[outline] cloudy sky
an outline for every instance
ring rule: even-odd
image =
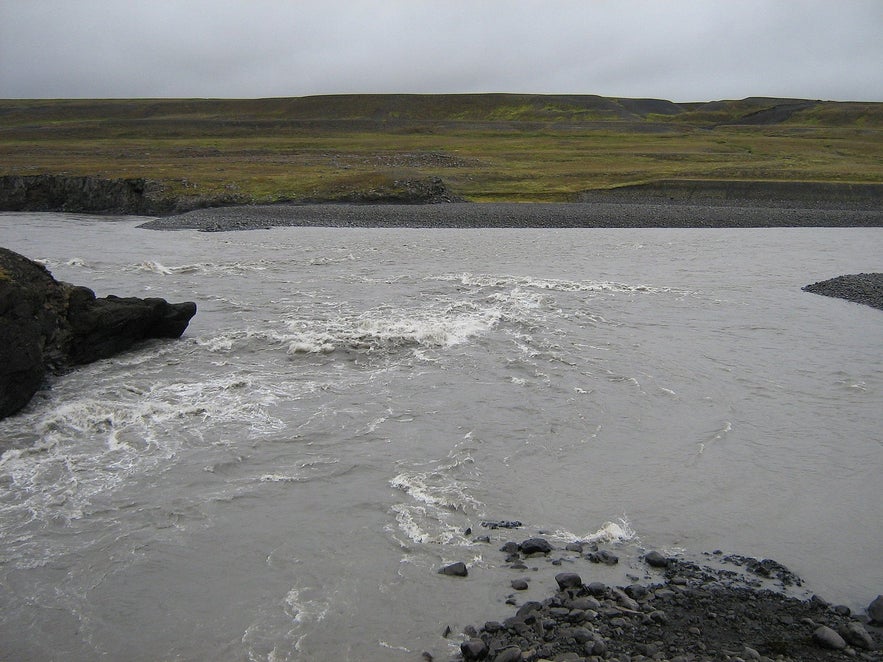
[[[345,93],[446,93],[491,92],[576,93],[692,101],[760,96],[883,101],[883,0],[140,0],[0,0],[0,98],[107,97],[258,97]]]

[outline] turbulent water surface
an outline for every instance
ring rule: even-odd
[[[802,285],[841,274],[883,270],[883,229],[436,230],[291,228],[231,233],[157,232],[137,228],[137,218],[107,219],[55,214],[2,214],[0,244],[43,262],[58,277],[109,294],[197,301],[199,311],[181,340],[153,343],[58,379],[21,414],[0,422],[0,658],[22,660],[415,660],[424,649],[445,660],[458,640],[442,633],[506,615],[513,571],[504,567],[500,544],[542,533],[557,545],[579,538],[599,540],[623,557],[619,572],[645,572],[629,560],[643,549],[658,548],[690,558],[714,549],[779,560],[829,600],[861,608],[883,589],[883,531],[879,519],[883,385],[883,315],[876,309],[802,292]],[[435,571],[453,560],[468,563],[469,578],[444,577]],[[550,588],[540,567],[523,599],[544,596]],[[521,520],[519,531],[484,529],[482,520]]]

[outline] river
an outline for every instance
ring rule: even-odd
[[[580,565],[583,576],[609,581],[646,572],[635,559],[646,548],[697,559],[714,550],[775,559],[803,577],[807,590],[859,610],[883,590],[883,530],[878,512],[883,461],[883,316],[879,310],[801,291],[802,285],[846,273],[883,270],[883,228],[671,229],[435,229],[283,228],[224,233],[150,231],[136,227],[144,219],[27,213],[0,213],[0,244],[44,263],[58,279],[88,286],[98,293],[196,301],[199,310],[181,340],[151,343],[56,379],[24,412],[0,422],[0,658],[14,660],[416,660],[423,650],[447,660],[464,625],[505,616],[513,573],[498,550],[503,542],[543,535],[569,565],[564,543],[589,538],[622,557],[618,567]],[[541,563],[521,601],[549,593],[547,564]],[[445,577],[436,570],[457,560],[469,566],[468,578]],[[519,529],[487,529],[482,521],[519,520]]]

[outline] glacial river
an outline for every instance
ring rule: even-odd
[[[181,340],[153,342],[57,379],[20,414],[0,422],[0,657],[16,661],[167,660],[417,660],[423,651],[447,660],[464,625],[506,617],[514,570],[505,567],[501,544],[542,534],[558,547],[552,556],[590,579],[615,582],[647,577],[637,555],[650,548],[701,561],[713,550],[777,559],[805,580],[804,590],[861,610],[883,589],[883,530],[879,513],[883,452],[883,312],[867,307],[800,291],[805,284],[847,273],[883,270],[883,228],[495,230],[282,228],[229,233],[159,232],[140,229],[136,218],[0,213],[0,244],[44,263],[58,279],[92,287],[97,293],[196,301],[199,311]],[[612,569],[567,556],[566,542],[592,539],[621,558]],[[539,559],[518,602],[547,596],[556,566]],[[439,567],[458,560],[470,567],[466,579],[438,575]],[[482,521],[519,520],[519,529],[489,529]]]

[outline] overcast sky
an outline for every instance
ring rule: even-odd
[[[571,93],[694,101],[764,96],[883,101],[883,0],[301,0],[0,0],[0,98],[130,97],[260,97],[344,93],[441,93],[496,92]]]

